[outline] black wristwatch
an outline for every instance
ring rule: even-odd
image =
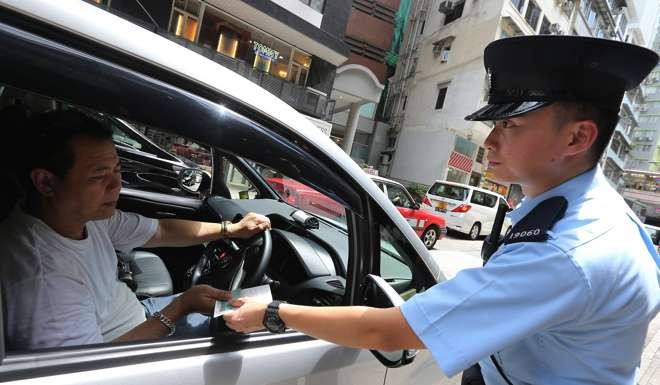
[[[279,315],[279,308],[280,304],[286,302],[280,301],[272,301],[266,308],[263,320],[263,324],[267,330],[273,333],[284,333],[286,328],[285,324],[282,320]]]

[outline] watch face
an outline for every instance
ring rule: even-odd
[[[269,314],[266,318],[266,325],[265,325],[269,331],[274,332],[280,332],[284,331],[284,327],[283,323],[279,318],[278,316],[273,314]]]

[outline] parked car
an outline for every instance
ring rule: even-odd
[[[251,283],[270,284],[274,298],[314,306],[345,305],[393,305],[445,279],[417,234],[373,182],[335,143],[320,132],[310,121],[264,89],[208,59],[84,1],[0,0],[0,109],[13,104],[24,104],[34,113],[50,109],[79,108],[175,136],[175,143],[194,143],[210,150],[209,179],[196,166],[175,170],[178,187],[190,193],[186,195],[167,189],[155,191],[150,184],[128,183],[122,187],[118,208],[156,218],[182,218],[212,221],[235,220],[251,211],[269,216],[273,230],[264,233],[252,256],[267,263],[245,264],[245,275],[224,277],[215,258],[250,246],[237,240],[230,243],[220,241],[191,247],[150,249],[163,260],[177,293],[194,282],[187,273],[192,267],[199,280],[226,289],[234,281],[244,287]],[[147,341],[69,346],[35,350],[10,350],[6,344],[6,330],[0,322],[0,382],[16,383],[201,385],[206,384],[300,384],[448,384],[427,350],[382,352],[342,347],[291,330],[279,335],[262,332],[241,335],[221,329],[210,329],[208,336],[191,339],[183,337]],[[279,175],[310,187],[343,207],[343,221],[330,214],[317,213],[318,227],[307,227],[290,214],[310,208],[281,197],[263,175]],[[0,162],[4,176],[14,173],[17,162]],[[9,153],[14,131],[19,127],[3,126]],[[13,194],[0,194],[5,209],[16,204]],[[135,144],[127,139],[118,146]]]
[[[445,237],[447,230],[445,220],[442,216],[430,210],[422,209],[403,185],[393,180],[377,176],[372,175],[371,178],[382,191],[387,195],[389,200],[395,205],[400,213],[408,222],[422,240],[427,249],[432,249],[437,241]]]
[[[432,211],[420,209],[420,205],[416,203],[404,186],[393,180],[375,176],[369,176],[387,196],[401,214],[420,237],[427,249],[432,249],[437,240],[444,238],[447,232],[444,218]],[[345,213],[344,207],[339,203],[310,187],[292,179],[279,176],[267,176],[266,180],[284,200],[311,213],[328,217],[335,220],[344,221]]]
[[[423,201],[422,207],[440,213],[445,219],[448,228],[468,235],[470,239],[475,240],[482,236],[490,234],[498,207],[498,203],[510,208],[504,197],[491,191],[464,184],[446,181],[435,181],[428,190]],[[502,228],[506,232],[511,226],[511,220],[506,218]]]

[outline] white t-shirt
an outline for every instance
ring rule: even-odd
[[[39,219],[25,213],[17,205],[11,214],[0,226],[0,278],[2,282],[7,309],[7,331],[10,349],[29,349],[99,343],[113,340],[145,321],[144,310],[132,291],[117,278],[117,260],[115,249],[125,252],[145,244],[157,230],[159,221],[132,213],[126,213],[116,210],[113,216],[107,220],[91,221],[86,224],[86,239],[74,240],[61,236]]]

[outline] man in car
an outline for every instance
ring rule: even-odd
[[[223,317],[231,329],[246,332],[265,327],[277,331],[287,326],[319,338],[354,347],[387,350],[407,348],[428,348],[445,374],[450,377],[478,362],[486,384],[635,384],[637,379],[641,354],[649,323],[660,310],[660,259],[638,219],[610,185],[597,164],[617,124],[619,107],[625,91],[636,87],[658,62],[658,56],[650,50],[616,41],[569,36],[530,36],[496,40],[485,49],[485,66],[490,78],[489,103],[465,119],[496,123],[485,143],[491,176],[500,182],[520,184],[526,197],[512,214],[513,228],[483,268],[469,269],[411,298],[400,307],[381,309],[365,307],[318,308],[275,303],[267,305],[241,299],[232,302],[239,308]]]
[[[204,327],[205,318],[193,313],[211,313],[216,300],[230,298],[229,293],[204,285],[195,286],[170,299],[161,310],[149,304],[149,311],[157,310],[146,319],[145,310],[127,285],[118,280],[116,250],[127,252],[136,247],[187,246],[227,237],[247,238],[271,227],[267,217],[251,213],[237,223],[210,223],[171,219],[153,219],[117,210],[116,206],[121,188],[120,162],[112,140],[112,132],[95,120],[75,111],[53,111],[34,116],[26,123],[25,140],[18,178],[25,190],[26,197],[0,226],[0,243],[3,253],[0,263],[0,273],[7,309],[7,331],[10,349],[28,349],[118,341],[145,340],[171,335],[178,326],[189,334]]]

